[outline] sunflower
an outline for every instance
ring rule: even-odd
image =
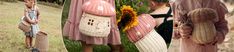
[[[133,9],[131,6],[129,6],[123,5],[121,8],[121,15],[118,19],[117,21],[118,25],[123,32],[124,30],[124,32],[129,29],[137,25],[138,25],[137,14]]]

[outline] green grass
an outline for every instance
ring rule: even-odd
[[[232,15],[234,15],[234,9],[229,13]]]
[[[39,4],[40,4],[53,7],[58,8],[62,8],[62,6],[58,4],[54,3],[45,2],[41,1],[36,2]]]
[[[82,52],[82,48],[80,47],[82,47],[80,42],[78,41],[69,40],[67,37],[64,37],[64,43],[66,47],[69,52]],[[122,44],[124,47],[124,51],[127,52],[139,52],[133,43],[130,42],[125,35],[125,34],[122,33],[121,36],[121,40]],[[96,45],[95,47],[94,45],[94,50],[92,51],[97,52],[107,52],[111,51],[109,46],[105,45]]]
[[[19,0],[1,0],[2,3],[2,1],[9,2],[17,2]]]
[[[25,36],[23,32],[17,28],[17,26],[21,17],[23,16],[23,11],[25,6],[23,2],[17,1],[19,2],[14,3],[4,2],[1,4],[0,5],[0,24],[0,52],[27,52],[30,50],[25,48],[25,44],[24,42]],[[49,52],[66,52],[66,50],[63,42],[61,30],[61,24],[60,26],[61,20],[61,11],[62,9],[51,7],[39,4],[38,5],[39,9],[40,7],[41,16],[40,14],[41,19],[40,23],[39,21],[40,30],[45,31],[47,34],[48,32],[49,46]]]
[[[124,45],[125,52],[139,52],[135,45],[128,40],[127,36],[123,33],[121,33],[121,40],[123,47]]]

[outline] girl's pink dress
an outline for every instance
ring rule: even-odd
[[[211,8],[217,11],[219,17],[219,21],[216,23],[215,24],[216,29],[218,32],[217,37],[218,35],[219,39],[218,41],[216,44],[200,45],[199,45],[194,42],[190,39],[186,38],[180,38],[181,36],[178,31],[177,32],[175,28],[174,30],[175,30],[173,36],[178,38],[175,39],[180,39],[181,43],[180,41],[181,46],[180,48],[180,52],[217,52],[218,48],[217,50],[217,44],[218,43],[222,43],[228,31],[227,22],[224,18],[225,18],[225,14],[228,12],[225,5],[224,4],[219,1],[221,0],[176,0],[174,4],[173,2],[174,18],[175,16],[174,20],[176,20],[173,22],[179,22],[183,20],[185,18],[186,18],[185,14],[192,10],[199,8]]]
[[[112,17],[111,22],[111,31],[108,37],[104,38],[100,38],[87,36],[80,33],[79,28],[79,24],[81,17],[83,13],[82,8],[82,4],[83,4],[88,1],[90,0],[71,0],[70,9],[68,19],[65,24],[63,30],[63,35],[69,37],[69,39],[73,40],[77,40],[85,42],[88,44],[97,44],[95,45],[105,44],[120,45],[121,43],[120,38],[120,34],[116,23],[116,19],[114,15],[114,17]],[[115,4],[114,0],[104,0],[110,3],[114,6],[115,6]]]

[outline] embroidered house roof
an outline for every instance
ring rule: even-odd
[[[101,0],[93,0],[91,1],[92,0],[89,1],[83,4],[85,5],[82,6],[82,10],[87,13],[90,14],[101,16],[113,16],[117,13],[115,13],[115,8],[109,3],[105,1]]]

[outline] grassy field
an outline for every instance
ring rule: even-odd
[[[24,6],[25,6],[23,2],[12,3],[4,2],[0,1],[1,2],[0,5],[1,9],[0,7],[0,52],[28,52],[29,50],[25,48],[25,45],[24,40],[25,36],[22,31],[17,28],[17,26],[19,22],[20,19],[23,15]],[[41,17],[41,21],[39,22],[40,30],[44,31],[48,33],[49,43],[49,52],[66,52],[66,50],[63,42],[61,30],[61,15],[62,9],[52,7],[38,4],[38,6],[40,9],[41,14],[40,17]]]

